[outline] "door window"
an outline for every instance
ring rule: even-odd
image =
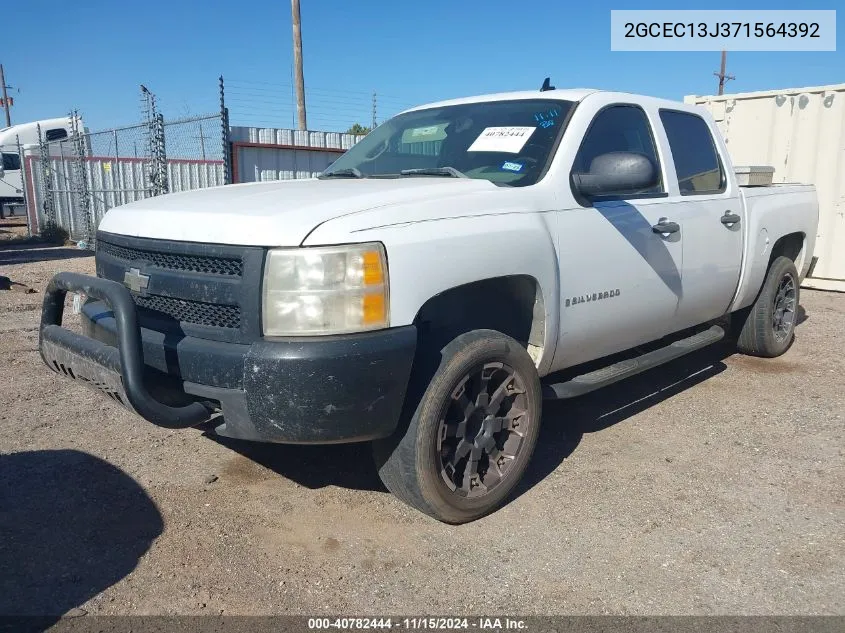
[[[658,174],[658,183],[648,190],[614,192],[620,194],[647,194],[660,193],[664,191],[662,182],[660,165],[650,125],[643,109],[632,105],[616,105],[605,108],[597,114],[586,133],[573,165],[573,173],[589,173],[592,162],[597,156],[612,152],[632,152],[642,154],[651,160]]]
[[[681,195],[720,193],[725,190],[725,181],[724,172],[709,127],[701,117],[686,112],[667,110],[661,110],[660,117],[667,135],[675,166]]]

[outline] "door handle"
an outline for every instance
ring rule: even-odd
[[[721,223],[731,228],[734,224],[738,224],[742,218],[739,215],[731,213],[730,211],[725,211],[724,215],[720,219]]]
[[[660,218],[657,224],[653,225],[652,229],[654,233],[667,234],[675,233],[679,231],[680,227],[678,223],[668,221],[667,218]]]

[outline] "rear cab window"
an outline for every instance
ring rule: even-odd
[[[681,195],[696,195],[722,193],[726,188],[726,180],[723,166],[709,127],[703,118],[695,114],[681,111],[661,109],[659,115],[667,136],[674,163]]]

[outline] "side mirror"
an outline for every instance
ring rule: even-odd
[[[642,154],[631,152],[611,152],[600,155],[593,159],[588,173],[572,173],[572,183],[574,188],[579,194],[588,199],[598,196],[631,193],[646,190],[656,185],[658,181],[658,174],[655,166],[649,158]]]
[[[0,162],[0,179],[4,177],[5,175],[5,170],[1,160]]]

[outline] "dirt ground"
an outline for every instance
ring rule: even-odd
[[[0,272],[13,282],[0,299],[0,614],[263,614],[267,613],[324,614],[845,614],[845,470],[843,466],[845,295],[802,291],[804,314],[793,349],[777,360],[760,360],[736,355],[727,347],[709,349],[571,403],[546,405],[539,448],[517,497],[494,515],[465,526],[445,526],[397,502],[380,484],[366,445],[318,447],[267,446],[216,440],[198,430],[167,431],[137,418],[100,395],[46,370],[37,353],[37,327],[44,283],[55,270],[93,271],[93,259],[74,248],[0,246]]]
[[[0,221],[0,246],[15,240],[20,240],[27,237],[27,218],[22,215],[18,215],[8,216],[8,210]]]

